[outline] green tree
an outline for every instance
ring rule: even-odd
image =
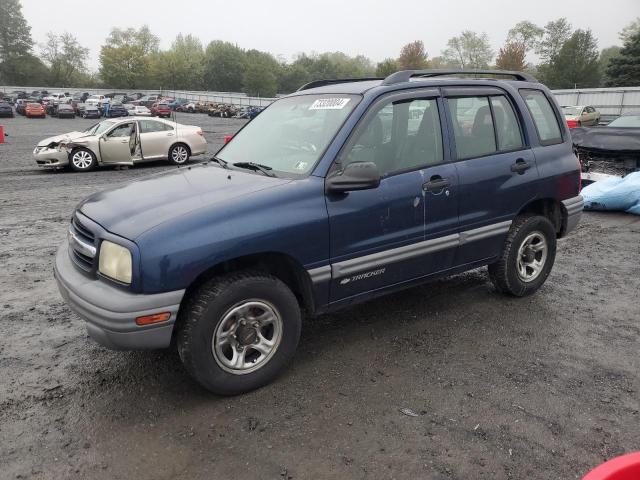
[[[310,74],[306,68],[303,65],[295,63],[291,64],[281,63],[281,74],[279,80],[279,86],[278,91],[281,93],[290,93],[296,91],[301,86],[307,83],[311,80]]]
[[[506,70],[523,71],[526,65],[525,63],[526,47],[523,42],[513,41],[509,41],[504,47],[500,49],[499,53],[496,59],[496,66],[500,69]]]
[[[619,55],[610,59],[606,72],[608,80],[607,86],[636,86],[640,85],[640,32],[638,32],[628,38],[623,47],[620,51]]]
[[[43,86],[47,84],[49,71],[45,64],[37,57],[29,53],[24,55],[9,58],[1,64],[2,72],[7,72],[6,76],[0,75],[0,80],[2,84],[6,84],[24,86]]]
[[[274,97],[277,93],[278,83],[278,79],[280,72],[280,65],[277,61],[271,54],[255,50],[250,50],[245,53],[246,63],[246,67],[243,80],[244,87],[243,92],[250,96],[267,97]]]
[[[608,76],[607,69],[612,59],[617,57],[620,55],[621,47],[617,46],[611,46],[601,50],[598,61],[602,79],[604,84],[608,84],[611,80]]]
[[[232,43],[218,40],[214,40],[208,45],[205,52],[204,71],[204,83],[207,90],[222,91],[242,91],[244,75],[246,68],[246,60],[244,51]]]
[[[403,46],[400,53],[397,63],[401,70],[422,69],[427,68],[427,53],[421,40],[417,40]]]
[[[28,62],[34,67],[37,62],[34,62],[31,53],[33,45],[33,41],[31,37],[31,30],[22,13],[22,8],[19,0],[2,0],[0,6],[0,82],[7,84],[22,84],[25,71],[29,69],[20,65],[22,58]]]
[[[193,36],[179,34],[167,51],[159,52],[150,57],[151,76],[159,87],[184,90],[198,90],[203,88],[204,80],[204,50],[201,41]]]
[[[376,67],[376,76],[381,77],[386,77],[399,70],[400,68],[397,61],[391,58],[388,58],[378,63]]]
[[[600,85],[599,53],[596,41],[591,31],[578,29],[572,35],[564,44],[554,59],[550,62],[548,70],[545,75],[545,82],[552,88],[596,87]]]
[[[571,25],[566,18],[560,18],[557,20],[548,22],[544,28],[544,33],[542,39],[539,43],[536,52],[540,57],[543,63],[549,63],[556,57],[565,43],[571,35],[572,26]]]
[[[59,35],[49,32],[46,43],[42,46],[41,57],[49,67],[49,83],[51,86],[62,87],[72,86],[77,84],[78,75],[86,71],[86,64],[88,57],[89,49],[81,46],[75,37],[71,34],[66,32]]]
[[[623,44],[627,42],[631,37],[640,32],[640,17],[638,17],[629,24],[620,32],[619,37]]]
[[[113,28],[105,44],[101,47],[100,56],[100,75],[105,83],[115,88],[142,88],[154,86],[150,73],[150,57],[158,52],[159,38],[152,34],[148,26],[144,26],[137,30],[133,28],[123,29]]]
[[[462,32],[459,36],[449,39],[447,44],[448,48],[442,53],[448,63],[461,68],[488,68],[494,54],[490,46],[489,39],[486,33],[478,34],[475,32],[466,30]]]
[[[525,20],[518,23],[511,29],[509,30],[507,38],[507,45],[520,45],[524,48],[525,56],[527,52],[534,50],[538,47],[540,40],[544,33],[544,29],[541,28],[529,21]]]

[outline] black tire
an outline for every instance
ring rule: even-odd
[[[540,288],[547,278],[554,264],[556,252],[556,233],[553,225],[548,218],[536,215],[528,215],[515,218],[505,241],[502,253],[498,261],[488,266],[489,278],[499,292],[519,297],[530,295]],[[528,281],[524,280],[518,271],[519,251],[525,241],[531,237],[536,238],[535,233],[541,234],[546,242],[546,255],[537,275]],[[542,260],[542,254],[530,252],[526,253],[534,257],[527,257],[523,255],[522,259]],[[526,266],[525,276],[528,272]]]
[[[176,165],[183,165],[187,163],[190,157],[191,153],[189,148],[186,144],[182,143],[178,143],[173,145],[170,149],[168,153],[168,158],[170,162]]]
[[[95,154],[91,150],[84,148],[76,148],[69,155],[69,164],[71,169],[76,172],[85,172],[93,170],[97,164],[97,160]],[[76,155],[81,156],[85,159],[81,162],[79,158],[75,158]],[[90,156],[89,163],[87,163],[87,154]]]
[[[299,341],[301,329],[301,312],[296,298],[289,288],[280,280],[267,274],[252,272],[238,272],[215,278],[205,283],[190,295],[180,310],[177,337],[177,346],[180,357],[186,369],[193,378],[205,388],[214,393],[221,395],[234,395],[260,388],[273,380],[294,355]],[[214,355],[212,344],[215,332],[233,308],[247,301],[257,301],[268,302],[279,314],[282,320],[279,344],[265,363],[255,370],[242,374],[229,372],[222,367]]]

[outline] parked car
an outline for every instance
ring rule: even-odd
[[[45,101],[51,103],[59,104],[60,103],[69,103],[71,99],[71,97],[66,95],[65,93],[53,93],[44,97],[43,96],[43,101]]]
[[[132,109],[128,111],[129,115],[140,116],[152,116],[151,112],[147,107],[139,105],[134,105],[133,111]]]
[[[133,102],[132,103],[136,105],[140,105],[145,106],[148,108],[152,106],[155,102],[156,103],[161,100],[161,97],[157,95],[150,95],[148,96],[144,96],[137,100]]]
[[[168,103],[168,107],[172,110],[174,111],[178,109],[180,107],[184,105],[186,105],[191,102],[190,101],[186,99],[176,99]]]
[[[134,113],[136,106],[132,104],[128,103],[124,103],[123,106],[127,112],[128,115],[134,115]]]
[[[100,105],[106,96],[102,95],[90,95],[85,101],[84,103],[92,105]]]
[[[569,128],[574,128],[584,126],[597,125],[600,121],[601,114],[593,107],[589,106],[562,106],[562,111]]]
[[[106,117],[111,118],[128,116],[128,112],[120,102],[114,101],[110,104],[107,114],[106,112]]]
[[[79,115],[83,118],[97,119],[101,118],[101,114],[100,110],[97,105],[87,104],[79,104]]]
[[[79,204],[71,219],[69,239],[57,252],[54,271],[62,297],[87,323],[88,335],[110,348],[163,348],[175,344],[187,371],[207,389],[220,394],[236,394],[257,388],[271,381],[294,354],[300,337],[303,311],[311,315],[327,312],[436,278],[488,265],[489,276],[498,291],[518,297],[531,294],[544,285],[556,257],[556,242],[575,227],[581,216],[580,171],[565,121],[551,92],[525,72],[472,72],[477,78],[497,74],[514,80],[443,77],[444,71],[399,71],[382,80],[312,82],[295,93],[274,102],[236,134],[208,163],[143,179],[94,194]],[[469,114],[475,119],[468,131],[458,125]],[[409,118],[409,109],[422,108],[422,118]]]
[[[583,176],[583,180],[590,181],[604,179],[598,175],[608,175],[623,176],[631,172],[640,170],[640,112],[629,112],[617,118],[605,126],[587,127],[579,127],[571,130],[572,140],[581,162],[584,172],[589,174]]]
[[[9,103],[5,101],[0,101],[0,117],[14,117],[14,114],[13,109]]]
[[[25,116],[29,118],[37,117],[40,118],[46,118],[46,114],[45,109],[40,103],[27,103],[25,109]]]
[[[25,108],[28,102],[24,99],[16,99],[15,102],[15,112],[21,115],[25,115]]]
[[[70,104],[60,104],[57,108],[56,116],[59,118],[75,118],[76,114],[74,109],[73,108]]]
[[[57,169],[69,166],[75,171],[89,171],[100,165],[132,165],[143,162],[163,159],[167,159],[172,163],[178,165],[186,164],[190,157],[206,153],[207,143],[201,128],[196,126],[184,125],[160,119],[147,119],[124,118],[105,120],[91,127],[86,132],[74,132],[45,139],[39,143],[34,151],[34,158],[39,167]]]
[[[153,116],[157,116],[163,118],[169,118],[171,115],[171,110],[168,105],[167,103],[155,103],[151,108],[151,113]]]

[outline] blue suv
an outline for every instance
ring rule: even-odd
[[[218,394],[238,394],[270,382],[293,356],[299,340],[303,317],[330,311],[443,276],[485,266],[497,290],[517,297],[533,293],[546,281],[555,260],[557,240],[573,229],[581,217],[580,170],[562,114],[548,89],[523,72],[426,70],[397,72],[384,79],[322,80],[303,86],[297,92],[275,102],[245,126],[207,163],[181,168],[95,194],[80,203],[72,217],[67,241],[60,247],[55,262],[55,274],[62,296],[85,321],[91,338],[113,349],[165,348],[175,344],[186,369],[202,386]]]

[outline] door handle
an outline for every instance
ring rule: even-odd
[[[516,160],[516,163],[512,164],[510,168],[512,172],[520,174],[522,174],[532,166],[527,163],[527,162],[520,158]]]
[[[120,140],[122,141],[120,142],[124,144],[129,143],[129,139],[125,139],[127,140]]]
[[[172,133],[167,133],[167,136],[171,137],[169,136],[174,136],[174,134]]]
[[[423,184],[423,191],[430,192],[439,191],[451,185],[448,179],[441,177],[437,175],[432,177],[429,181]]]

